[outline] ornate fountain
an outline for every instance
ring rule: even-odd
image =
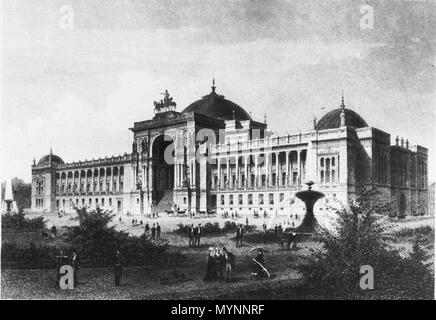
[[[309,181],[305,183],[308,187],[308,189],[303,191],[296,192],[296,196],[305,203],[306,209],[306,213],[302,223],[297,227],[296,231],[298,232],[309,233],[313,232],[317,224],[317,221],[314,215],[313,210],[314,205],[320,198],[324,197],[324,194],[318,191],[312,190],[313,181]]]

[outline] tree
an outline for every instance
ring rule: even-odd
[[[78,251],[84,265],[93,266],[107,266],[112,265],[116,251],[120,250],[124,263],[134,265],[139,265],[150,264],[161,258],[165,257],[164,253],[167,248],[167,243],[154,243],[144,236],[138,237],[134,237],[125,232],[118,231],[109,223],[113,220],[113,215],[103,211],[99,208],[89,211],[85,208],[76,208],[79,222],[79,226],[68,227],[65,229],[64,238],[67,243]]]
[[[308,259],[308,264],[303,266],[302,270],[308,281],[308,286],[314,290],[322,291],[328,288],[328,295],[333,294],[340,298],[357,298],[369,295],[382,295],[408,297],[421,297],[419,291],[426,292],[423,287],[427,285],[424,280],[431,276],[431,272],[422,263],[423,256],[416,246],[416,254],[406,258],[402,258],[399,253],[390,246],[391,236],[388,231],[389,226],[385,221],[386,213],[389,209],[389,204],[383,203],[378,196],[377,191],[363,191],[357,195],[356,200],[350,203],[348,207],[337,211],[337,217],[336,226],[333,230],[319,229],[313,238],[323,244],[323,248],[319,250],[314,250],[312,255]],[[373,268],[375,277],[374,281],[375,290],[363,291],[359,285],[361,275],[360,268],[366,264]],[[415,284],[421,289],[410,290],[409,278],[411,270],[414,270]]]

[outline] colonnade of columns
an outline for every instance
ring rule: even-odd
[[[79,194],[95,192],[120,192],[123,190],[124,174],[124,166],[111,166],[109,167],[100,167],[92,169],[88,169],[69,171],[71,170],[63,171],[56,172],[56,192],[59,194]]]
[[[291,186],[300,185],[305,178],[305,171],[307,150],[300,149],[296,150],[282,151],[255,154],[219,157],[217,159],[217,164],[212,181],[212,189],[249,189],[272,188],[282,188]]]
[[[189,187],[194,187],[196,184],[196,178],[197,168],[196,161],[194,158],[193,160],[189,160],[185,165],[185,162],[176,160],[174,166],[174,186],[177,188],[181,188],[186,187],[187,180],[185,179],[189,178]]]

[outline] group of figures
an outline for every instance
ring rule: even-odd
[[[224,246],[221,250],[217,247],[210,247],[207,257],[207,262],[206,275],[204,279],[206,281],[215,281],[219,279],[229,282],[232,280],[232,271],[235,265],[235,255],[228,251]]]
[[[189,241],[189,246],[192,247],[199,247],[200,245],[200,241],[203,234],[203,230],[200,222],[198,225],[199,226],[194,227],[194,224],[191,224],[188,231]]]
[[[148,222],[145,225],[144,231],[146,236],[147,236],[153,240],[159,240],[161,237],[161,228],[159,224],[160,223],[153,223],[152,227],[150,229],[150,226]]]

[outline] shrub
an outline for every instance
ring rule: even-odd
[[[2,231],[15,232],[24,232],[41,231],[42,229],[46,229],[46,224],[43,215],[32,219],[26,218],[23,212],[12,214],[14,213],[7,213],[1,216]]]
[[[416,241],[414,251],[410,257],[402,258],[397,251],[390,248],[388,241],[387,226],[383,221],[383,205],[374,202],[372,192],[365,192],[358,195],[356,202],[349,204],[349,209],[344,209],[337,212],[338,217],[335,230],[319,229],[314,238],[323,244],[323,250],[313,250],[313,254],[308,258],[308,264],[300,267],[307,279],[309,288],[315,291],[324,291],[318,288],[325,288],[324,294],[331,296],[333,292],[337,298],[356,298],[382,296],[386,298],[432,298],[433,276],[427,265],[423,263],[426,257]],[[375,290],[362,291],[359,285],[360,277],[359,268],[364,265],[369,265],[373,267],[375,278]]]
[[[163,242],[153,242],[144,236],[138,237],[130,236],[128,233],[116,231],[114,227],[108,225],[114,216],[99,209],[88,212],[84,209],[76,209],[79,220],[79,226],[67,227],[63,236],[66,243],[75,248],[82,260],[82,264],[90,266],[107,266],[113,263],[116,251],[119,250],[123,259],[123,263],[127,265],[146,265],[155,263],[165,258],[164,254],[167,248],[167,243]]]
[[[231,232],[235,232],[238,224],[233,221],[225,221],[223,227],[220,227],[219,223],[217,222],[214,223],[208,222],[202,225],[203,229],[203,235],[214,235],[223,234]],[[190,224],[179,223],[174,231],[175,233],[183,235],[187,235],[189,232]],[[257,228],[253,225],[246,226],[244,225],[245,232],[251,232]],[[196,226],[198,225],[193,225]]]

